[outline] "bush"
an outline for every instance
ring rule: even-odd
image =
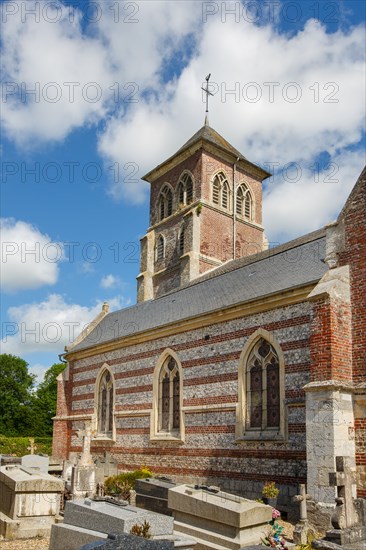
[[[31,452],[27,449],[30,445],[29,437],[7,437],[0,434],[0,454],[9,455],[20,457],[30,453]],[[51,455],[52,451],[52,437],[35,437],[34,441],[36,448],[35,452],[43,454]]]
[[[110,477],[105,480],[104,485],[106,494],[116,494],[121,495],[127,492],[127,487],[129,485],[128,492],[132,489],[134,489],[136,479],[142,479],[150,477],[154,474],[147,468],[143,466],[139,469],[131,472],[124,472]]]

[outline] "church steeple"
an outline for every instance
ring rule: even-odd
[[[141,265],[138,280],[138,301],[152,299],[185,285],[205,272],[237,257],[245,256],[264,250],[265,241],[262,224],[262,182],[270,174],[248,160],[208,124],[208,118],[206,113],[205,125],[197,132],[172,156],[145,175],[143,179],[151,183],[150,210],[150,227],[141,242]]]

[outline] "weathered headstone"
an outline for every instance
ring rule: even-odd
[[[112,457],[110,453],[106,451],[103,456],[98,458],[95,462],[96,470],[96,483],[103,483],[106,478],[113,476],[118,474],[118,461]]]
[[[44,456],[33,454],[29,454],[31,455],[26,455],[22,457],[21,461],[21,465],[27,468],[33,468],[43,473],[48,473],[49,467],[49,458]]]
[[[64,489],[64,482],[60,479],[34,469],[16,465],[12,466],[0,466],[0,535],[9,539],[42,536],[49,534],[51,526],[59,512],[61,496]]]
[[[84,430],[79,430],[78,435],[83,438],[83,442],[82,453],[77,465],[72,467],[71,484],[71,493],[75,496],[93,495],[96,487],[95,475],[96,469],[90,450],[92,435],[91,423],[85,423],[85,427]]]
[[[326,532],[326,536],[323,540],[313,541],[313,548],[324,550],[342,548],[351,548],[353,544],[360,549],[366,546],[366,527],[364,524],[363,517],[360,517],[357,511],[356,502],[353,498],[353,487],[356,483],[356,474],[349,457],[340,456],[336,458],[336,471],[329,474],[329,485],[337,488],[336,507],[331,520],[334,528]],[[360,507],[361,516],[363,516],[363,508]]]

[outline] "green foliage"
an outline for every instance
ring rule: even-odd
[[[65,368],[65,363],[59,363],[51,366],[46,372],[43,380],[39,385],[35,393],[33,404],[33,408],[36,418],[36,433],[41,436],[45,436],[52,435],[53,426],[52,417],[56,415],[57,393],[57,377]]]
[[[35,376],[28,372],[28,366],[27,362],[20,358],[12,355],[2,354],[0,356],[0,433],[9,436],[29,435],[32,428],[32,392],[35,380]]]
[[[121,495],[126,492],[128,486],[128,492],[132,489],[134,489],[136,479],[142,479],[150,477],[154,474],[146,467],[142,466],[140,469],[130,472],[124,472],[110,477],[105,480],[104,485],[106,494],[116,494]]]
[[[57,383],[56,379],[59,373],[65,368],[65,364],[55,364],[47,370],[44,380],[35,391],[35,375],[28,372],[28,363],[22,359],[12,355],[0,354],[0,434],[10,437],[33,436],[46,437],[52,435],[52,417],[56,414]]]
[[[8,437],[0,435],[0,454],[6,454],[20,457],[26,455],[24,454],[29,454],[29,450],[27,449],[30,445],[29,437]],[[50,455],[52,448],[52,437],[35,437],[36,453],[46,454]]]
[[[142,537],[146,539],[150,539],[151,538],[150,523],[145,520],[144,521],[142,525],[136,523],[131,527],[130,534],[134,534],[133,535]]]

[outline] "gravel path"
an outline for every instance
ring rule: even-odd
[[[30,539],[22,539],[11,541],[0,541],[0,550],[48,550],[49,546],[49,538],[34,538]]]

